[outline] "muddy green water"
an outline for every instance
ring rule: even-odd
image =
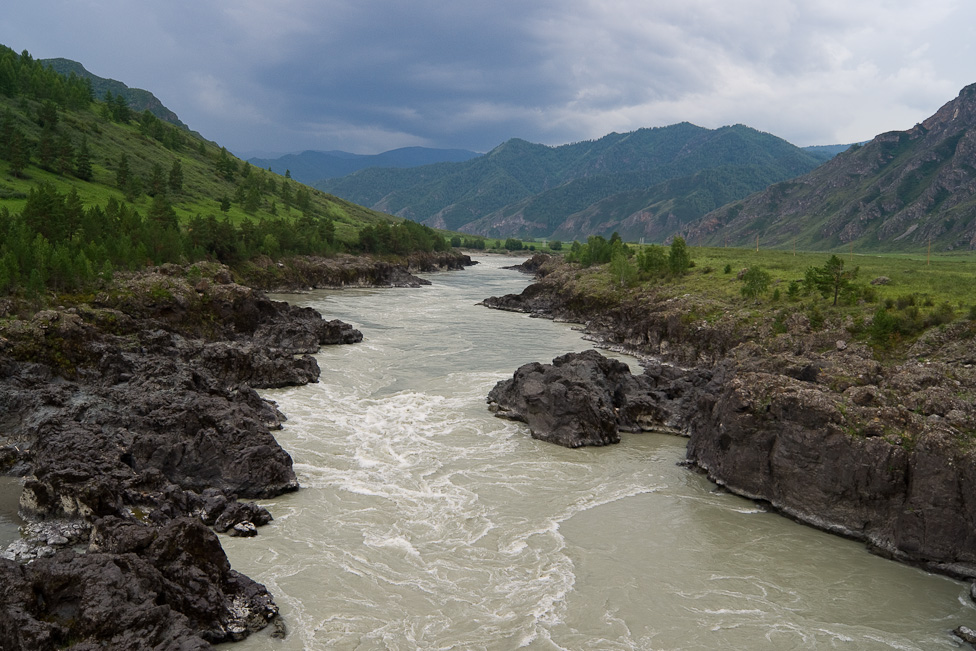
[[[354,324],[366,337],[360,345],[325,348],[317,357],[323,372],[319,384],[264,393],[290,418],[277,438],[293,457],[302,490],[265,503],[276,518],[253,539],[221,538],[234,567],[269,586],[289,627],[286,640],[274,640],[264,631],[228,650],[409,649],[958,649],[949,631],[959,624],[976,625],[976,614],[964,584],[868,555],[862,545],[823,533],[757,508],[752,502],[720,492],[703,477],[675,464],[684,456],[685,439],[656,434],[624,434],[621,444],[601,449],[570,450],[533,440],[524,426],[492,417],[484,398],[496,381],[510,376],[519,365],[590,347],[570,326],[475,306],[483,297],[521,291],[530,279],[500,267],[512,261],[488,256],[472,269],[429,276],[434,285],[420,289],[323,291],[286,298]]]
[[[22,490],[22,480],[15,477],[0,476],[0,550],[7,545],[20,537],[20,528],[23,523],[17,512],[19,507],[19,497]]]

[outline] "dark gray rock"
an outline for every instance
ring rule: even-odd
[[[488,401],[498,416],[527,423],[534,438],[559,444],[567,447],[600,446],[619,442],[618,429],[635,429],[653,406],[642,396],[649,387],[642,379],[631,374],[628,365],[591,350],[579,354],[571,353],[554,359],[551,365],[532,363],[519,367],[512,379],[499,382],[488,395]]]
[[[212,282],[186,282],[178,268],[162,268],[154,273],[132,275],[125,288],[100,297],[95,306],[46,311],[0,324],[0,470],[24,476],[19,511],[30,522],[25,537],[0,554],[0,649],[134,649],[204,649],[212,643],[240,639],[274,619],[277,609],[264,587],[231,570],[215,534],[206,525],[248,536],[272,519],[266,509],[237,499],[271,497],[298,488],[291,459],[270,434],[284,418],[274,404],[259,397],[254,388],[316,382],[320,370],[311,355],[323,344],[358,342],[363,335],[339,321],[326,321],[316,312],[267,299],[262,294],[215,277]],[[70,547],[89,544],[88,554],[78,554]]]
[[[0,560],[0,580],[4,586],[0,599],[4,615],[0,619],[0,648],[11,651],[47,651],[71,645],[71,649],[210,649],[211,643],[238,640],[268,624],[277,614],[277,608],[265,587],[232,570],[214,533],[197,520],[189,518],[174,520],[159,528],[116,518],[105,518],[97,522],[88,554],[65,550],[26,565]]]

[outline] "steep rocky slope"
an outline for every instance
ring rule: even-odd
[[[976,84],[963,88],[959,95],[926,120],[908,130],[883,133],[861,147],[856,145],[806,175],[773,185],[747,198],[715,210],[681,232],[690,241],[700,244],[750,246],[758,239],[764,247],[787,247],[795,244],[800,248],[822,250],[853,245],[859,250],[923,250],[931,243],[933,250],[970,250],[976,247]]]

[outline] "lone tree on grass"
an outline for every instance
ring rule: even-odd
[[[805,276],[805,285],[821,293],[824,298],[829,298],[832,294],[833,300],[832,305],[836,306],[841,292],[851,291],[855,286],[854,281],[858,275],[858,266],[851,270],[845,270],[843,260],[833,254],[823,267],[812,267],[807,270]]]
[[[674,239],[670,247],[668,258],[668,267],[670,272],[676,276],[683,275],[692,265],[691,255],[684,239],[679,236]]]

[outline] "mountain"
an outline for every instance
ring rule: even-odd
[[[316,187],[348,200],[432,226],[494,237],[521,236],[583,239],[592,234],[610,235],[615,230],[626,239],[660,241],[682,226],[713,209],[775,183],[813,170],[822,160],[776,137],[739,124],[712,130],[685,123],[645,129],[623,134],[613,133],[597,140],[552,147],[516,139],[507,141],[485,155],[460,163],[443,163],[406,169],[365,169],[349,176],[315,183]]]
[[[806,152],[824,161],[828,160],[848,149],[853,145],[851,144],[837,144],[833,145],[826,145],[808,146],[801,148]],[[865,143],[857,143],[861,144]]]
[[[863,145],[854,145],[805,176],[775,184],[760,192],[712,212],[684,231],[689,241],[706,244],[752,245],[758,237],[764,247],[797,247],[817,250],[846,249],[852,245],[859,250],[917,250],[929,247],[943,251],[976,249],[976,84],[968,86],[932,116],[908,130],[884,133]]]
[[[463,162],[481,155],[477,153],[460,149],[439,149],[420,147],[405,147],[373,155],[356,154],[340,151],[307,151],[297,154],[288,154],[275,159],[263,158],[252,158],[248,160],[254,166],[273,171],[282,175],[289,170],[291,178],[309,184],[327,179],[345,176],[362,169],[373,167],[407,168],[443,162]]]
[[[165,107],[159,99],[149,91],[136,88],[131,88],[122,82],[97,76],[90,72],[80,63],[65,58],[39,59],[40,64],[47,66],[59,74],[67,77],[74,73],[78,78],[91,80],[92,89],[95,98],[102,100],[108,91],[113,95],[122,95],[126,100],[133,111],[140,112],[147,110],[163,121],[185,128],[187,127],[178,117],[176,113]]]

